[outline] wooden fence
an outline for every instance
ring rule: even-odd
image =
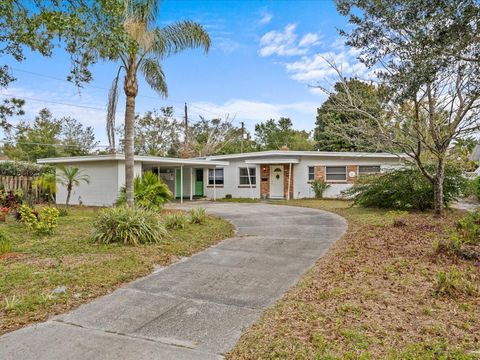
[[[42,195],[42,191],[40,187],[33,189],[33,184],[36,178],[28,176],[6,176],[0,175],[0,189],[4,189],[6,191],[13,191],[22,190],[26,200],[29,202],[36,203],[41,201]]]

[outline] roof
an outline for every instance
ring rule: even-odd
[[[367,152],[341,152],[319,151],[301,151],[279,150],[270,150],[272,151],[267,151],[221,155],[203,157],[203,159],[216,160],[244,158],[267,157],[283,157],[283,158],[292,156],[297,157],[330,157],[349,158],[353,157],[358,158],[406,158],[406,154],[379,153]]]
[[[160,165],[175,165],[180,166],[184,165],[205,166],[226,166],[230,163],[227,161],[217,161],[209,159],[189,159],[175,158],[152,156],[134,156],[134,161]],[[78,156],[68,157],[48,158],[38,159],[36,163],[43,164],[63,164],[85,162],[110,161],[125,161],[125,154],[108,154],[106,155],[96,155]]]

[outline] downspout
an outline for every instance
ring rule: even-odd
[[[190,171],[190,199],[192,202],[193,198],[193,169],[191,166]]]

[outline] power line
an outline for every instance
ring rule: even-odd
[[[65,79],[32,71],[20,69],[14,67],[10,67],[12,70],[36,76],[50,79],[58,81],[65,82],[71,85],[73,85],[72,83]],[[196,108],[200,110],[217,116],[220,118],[224,116],[219,113],[214,112],[208,109],[195,105],[189,103],[188,105],[192,107]],[[109,91],[109,88],[102,87],[89,84],[84,84],[84,86],[101,90]],[[145,95],[137,95],[137,97],[146,98],[148,99],[159,100],[159,98]],[[186,102],[180,100],[168,99],[169,102],[177,103],[182,105]],[[199,115],[201,114],[196,114]]]

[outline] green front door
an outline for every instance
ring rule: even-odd
[[[180,198],[181,192],[181,169],[175,169],[175,196],[176,198]]]
[[[203,169],[195,169],[195,196],[204,196],[203,176]]]

